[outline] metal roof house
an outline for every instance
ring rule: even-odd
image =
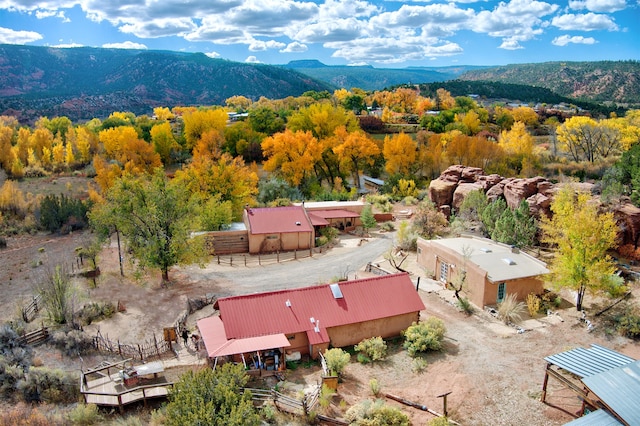
[[[408,274],[403,273],[301,288],[223,298],[219,299],[213,307],[219,310],[219,315],[202,319],[197,323],[209,358],[214,359],[223,356],[232,356],[236,361],[250,357],[252,353],[275,350],[287,359],[309,353],[313,358],[330,346],[341,347],[357,344],[364,339],[379,336],[384,338],[397,336],[414,322],[419,321],[419,312],[425,308]]]
[[[480,307],[498,304],[509,294],[515,293],[518,300],[524,300],[529,293],[541,294],[544,288],[541,276],[549,272],[544,262],[538,260],[516,248],[487,239],[473,236],[463,236],[455,238],[427,240],[419,238],[417,244],[417,263],[432,273],[435,279],[446,285],[452,282],[464,271],[466,275],[468,296],[470,301]]]
[[[249,254],[309,249],[315,246],[315,232],[311,221],[303,206],[283,206],[285,207],[253,208],[247,207],[243,213],[243,219],[248,231]]]
[[[592,344],[589,349],[577,348],[546,357],[547,364],[541,399],[546,403],[548,378],[551,377],[559,381],[574,391],[582,401],[582,414],[587,407],[592,412],[566,424],[573,426],[598,425],[608,426],[627,425],[640,425],[640,362],[630,357],[602,346]],[[581,381],[582,389],[574,382],[576,377]]]

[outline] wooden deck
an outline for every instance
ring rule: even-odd
[[[105,374],[104,370],[98,371],[93,370],[90,374],[83,374],[81,378],[81,391],[86,404],[91,403],[100,406],[117,406],[122,411],[124,406],[135,402],[142,401],[146,404],[148,399],[167,397],[170,389],[174,385],[163,376],[145,378],[140,377],[133,381],[123,382],[117,370],[114,374]]]

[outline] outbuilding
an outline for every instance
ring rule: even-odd
[[[444,286],[459,280],[462,273],[466,275],[465,287],[469,300],[478,307],[491,306],[501,302],[509,294],[516,294],[517,300],[524,300],[529,293],[540,294],[544,291],[543,275],[549,273],[545,263],[514,247],[495,242],[489,239],[472,236],[464,236],[455,238],[427,240],[419,238],[417,244],[417,263],[428,271],[438,281]]]

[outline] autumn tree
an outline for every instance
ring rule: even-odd
[[[267,158],[263,166],[266,171],[273,172],[280,176],[292,185],[298,187],[313,171],[315,164],[321,159],[322,153],[322,147],[310,131],[292,131],[287,128],[284,132],[275,134],[263,140],[262,147],[265,158]]]
[[[154,150],[160,157],[164,165],[171,164],[171,153],[178,150],[180,146],[176,141],[170,124],[167,122],[155,125],[151,128],[150,132],[152,143]]]
[[[360,188],[360,181],[359,172],[366,164],[373,165],[376,156],[380,155],[380,150],[375,142],[368,137],[364,132],[359,131],[347,133],[345,128],[342,128],[340,132],[345,134],[340,139],[339,144],[333,148],[333,152],[337,155],[341,165],[344,169],[353,173],[355,186]]]
[[[523,123],[528,126],[532,126],[538,123],[538,116],[534,109],[530,107],[526,106],[519,106],[512,109],[511,113],[515,122],[519,122]]]
[[[548,279],[551,284],[561,288],[567,288],[577,292],[576,309],[582,310],[585,292],[596,293],[607,292],[613,295],[622,289],[622,279],[615,274],[615,264],[607,253],[616,246],[617,225],[611,212],[605,213],[598,212],[598,207],[589,194],[584,192],[576,192],[574,186],[567,184],[555,195],[551,205],[552,218],[542,217],[541,226],[543,233],[542,241],[556,248],[554,257],[549,264],[550,273]]]
[[[404,133],[400,133],[392,136],[386,136],[384,140],[383,151],[385,162],[385,170],[390,174],[397,174],[408,175],[411,173],[416,161],[417,155],[416,144],[411,137]]]
[[[603,159],[620,152],[620,135],[614,127],[608,126],[589,117],[579,116],[574,116],[567,120],[557,128],[556,134],[561,149],[569,154],[574,161],[584,161],[593,162]]]
[[[444,214],[429,200],[424,200],[417,206],[412,223],[412,229],[421,236],[427,239],[431,239],[445,234],[448,228],[448,222]]]
[[[196,220],[193,206],[189,201],[189,195],[182,186],[168,180],[162,170],[158,168],[153,175],[137,177],[126,175],[116,181],[106,194],[105,201],[97,205],[89,215],[94,227],[105,229],[115,226],[125,238],[129,248],[138,261],[141,267],[156,267],[161,270],[163,283],[169,281],[169,269],[176,264],[187,264],[202,261],[206,255],[201,238],[191,238],[190,233]]]
[[[166,121],[171,120],[175,118],[175,116],[168,107],[157,107],[153,109],[154,116],[158,119],[156,120]]]
[[[531,171],[525,169],[535,163],[534,150],[534,143],[533,138],[526,129],[524,123],[520,121],[516,121],[513,125],[510,130],[504,130],[500,133],[499,140],[499,145],[504,151],[509,160],[509,165],[513,167],[519,173],[521,172],[526,175]]]
[[[226,99],[225,103],[228,107],[236,109],[236,111],[241,112],[246,111],[250,107],[253,101],[245,96],[237,95]]]
[[[183,115],[184,125],[184,134],[188,149],[193,148],[204,133],[211,130],[216,130],[219,132],[223,132],[229,115],[222,109],[207,109],[205,110],[197,110]]]

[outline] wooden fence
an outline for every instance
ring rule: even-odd
[[[257,266],[280,263],[295,260],[311,257],[317,254],[321,254],[329,251],[330,247],[321,246],[309,249],[280,252],[265,254],[257,254],[253,255],[249,254],[221,255],[215,255],[215,258],[218,264],[245,266]]]
[[[124,358],[138,359],[144,361],[155,358],[161,358],[165,356],[176,356],[169,342],[162,340],[158,341],[154,332],[153,339],[148,339],[144,342],[139,344],[131,344],[121,343],[119,340],[115,341],[110,340],[106,337],[102,336],[99,331],[93,339],[94,348],[98,351],[116,354]]]
[[[22,318],[26,323],[31,322],[35,318],[42,307],[42,295],[38,294],[33,296],[31,302],[26,305],[22,307]]]
[[[252,392],[252,400],[259,405],[260,405],[267,401],[272,401],[277,409],[293,414],[307,416],[318,403],[321,390],[321,385],[318,385],[311,393],[307,394],[301,399],[297,399],[283,394],[273,389],[243,388]]]
[[[43,342],[49,337],[49,333],[47,327],[43,327],[39,329],[25,334],[19,337],[19,342],[30,345],[35,345]]]

